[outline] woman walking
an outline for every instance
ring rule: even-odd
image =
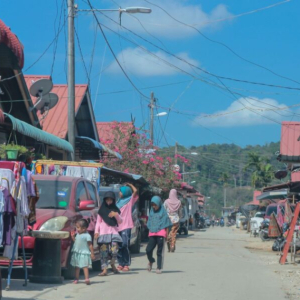
[[[149,218],[147,224],[148,229],[149,227],[149,241],[146,250],[147,255],[149,263],[148,264],[148,271],[151,272],[153,264],[156,261],[153,257],[153,251],[157,245],[157,268],[156,273],[161,275],[163,267],[164,249],[165,240],[167,236],[167,228],[172,225],[172,224],[166,211],[162,204],[161,197],[155,196],[151,200],[151,209]]]
[[[120,216],[120,211],[116,204],[115,193],[111,192],[106,192],[103,198],[103,202],[98,212],[97,221],[95,229],[95,234],[94,238],[96,239],[99,246],[102,272],[98,276],[107,276],[108,263],[109,259],[114,274],[119,273],[115,265],[119,248],[118,243],[123,241],[122,240],[118,232],[118,225],[122,223],[122,219]]]
[[[119,245],[118,260],[119,264],[118,269],[120,271],[127,272],[129,271],[129,267],[131,263],[130,251],[129,250],[131,234],[131,230],[134,226],[132,218],[132,211],[133,205],[137,202],[138,198],[138,192],[136,188],[131,184],[127,183],[120,188],[119,198],[117,202],[117,206],[121,212],[122,223],[119,225],[118,230],[121,237],[122,241]]]
[[[179,228],[179,221],[181,217],[182,214],[181,209],[181,202],[177,197],[177,191],[174,189],[172,189],[169,194],[169,198],[164,202],[164,206],[167,212],[169,217],[172,224],[172,226],[169,232],[167,240],[168,250],[170,252],[175,252],[176,236],[177,232]]]

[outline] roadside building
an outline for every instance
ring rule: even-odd
[[[111,150],[100,143],[96,125],[95,116],[93,110],[89,90],[87,84],[75,84],[75,142],[75,158],[77,161],[84,160],[91,160],[98,161],[104,153],[109,152],[109,155],[122,159],[119,154]],[[68,86],[65,84],[54,84],[53,87],[52,92],[57,94],[59,100],[56,106],[49,111],[47,115],[43,115],[39,112],[37,113],[40,119],[40,123],[43,130],[56,136],[64,140],[68,140]],[[47,79],[52,80],[50,76],[40,75],[25,75],[25,79],[28,89],[35,81],[42,79]],[[53,159],[60,160],[66,160],[67,158],[62,152],[54,149],[50,149],[48,156]],[[37,103],[37,98],[32,96],[33,103]]]
[[[73,152],[72,146],[67,142],[58,138],[55,136],[42,131],[37,114],[34,109],[34,104],[30,96],[22,71],[24,64],[24,55],[23,46],[15,34],[0,20],[0,144],[13,143],[31,148],[35,148],[37,152],[47,153],[49,148],[60,149],[63,153]]]

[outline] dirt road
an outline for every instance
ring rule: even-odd
[[[232,228],[211,228],[204,232],[190,232],[190,237],[178,239],[176,253],[165,253],[165,265],[163,274],[158,275],[154,272],[150,274],[145,270],[147,262],[143,246],[143,251],[140,255],[133,258],[131,272],[123,274],[104,277],[99,278],[95,272],[91,274],[92,286],[87,286],[83,283],[76,285],[66,281],[64,285],[59,286],[35,284],[31,284],[26,288],[22,287],[22,280],[12,280],[11,291],[3,292],[4,299],[34,299],[38,300],[83,299],[116,299],[129,300],[152,299],[161,300],[165,299],[188,300],[194,299],[217,300],[254,300],[258,299],[271,300],[295,299],[298,290],[294,288],[292,295],[286,296],[290,291],[290,286],[286,284],[286,276],[282,276],[281,267],[285,274],[289,274],[289,266],[278,266],[278,258],[275,253],[250,250],[246,248],[249,243],[249,237],[245,234],[236,233]],[[293,272],[299,270],[293,267]]]

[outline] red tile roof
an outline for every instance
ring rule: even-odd
[[[300,122],[290,122],[284,121],[286,122],[282,122],[281,136],[280,147],[280,155],[283,156],[300,156],[300,143],[298,139],[300,135]]]
[[[7,47],[11,49],[11,50],[17,58],[20,69],[22,69],[24,65],[24,50],[23,52],[24,47],[23,46],[16,35],[15,34],[11,32],[10,28],[6,26],[4,22],[0,20],[0,43],[4,43]]]
[[[54,84],[51,92],[57,94],[59,98],[59,100],[56,106],[50,110],[46,118],[40,121],[42,128],[46,131],[61,138],[65,139],[67,134],[68,128],[68,102],[67,104],[68,96],[68,86],[65,84],[60,85]],[[88,87],[87,84],[80,85],[76,83],[75,88],[75,110],[77,115],[77,113]],[[40,79],[51,79],[51,76],[35,75],[25,75],[25,80],[27,85],[29,89],[33,82]],[[33,103],[36,103],[37,98],[32,96]],[[37,116],[41,117],[40,111]]]
[[[97,125],[97,129],[100,141],[105,144],[106,143],[114,140],[114,135],[113,130],[114,132],[114,126],[115,122],[97,122],[96,125]],[[131,122],[118,122],[119,124],[121,123],[122,124],[121,129],[124,134],[127,134],[127,138],[126,136],[127,142],[130,138],[130,136],[129,133],[131,128],[133,132],[134,130],[134,124]]]

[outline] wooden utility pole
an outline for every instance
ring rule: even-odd
[[[155,93],[151,92],[151,96],[150,109],[150,138],[153,144],[154,144],[154,109],[155,101],[154,94]]]
[[[175,163],[177,166],[178,162],[178,156],[177,158],[178,150],[178,144],[176,141],[175,148]]]
[[[74,0],[68,0],[68,58],[68,140],[74,149],[74,153],[72,153],[70,158],[73,162],[75,159],[75,57],[74,34]]]

